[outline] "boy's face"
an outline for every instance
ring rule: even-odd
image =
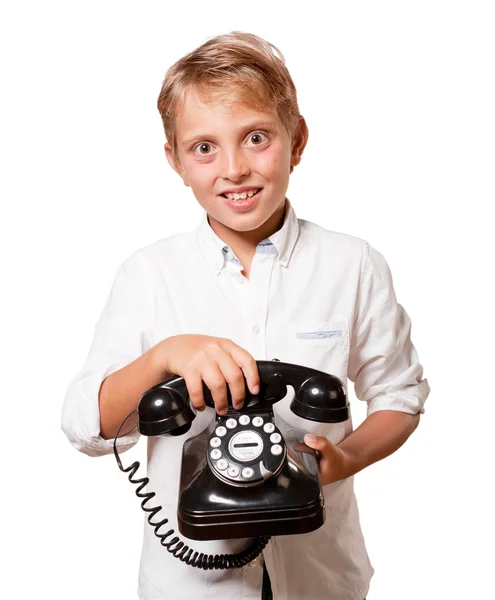
[[[307,139],[307,130],[303,119],[300,133],[295,136],[297,140],[293,144],[275,109],[268,108],[260,112],[242,105],[221,101],[204,103],[194,90],[189,90],[176,118],[176,129],[179,165],[174,165],[170,144],[164,144],[169,162],[182,178],[186,186],[190,186],[197,200],[209,215],[210,224],[219,237],[229,229],[229,235],[254,240],[259,232],[262,240],[280,227],[284,212],[286,191],[288,186],[291,166],[298,164]],[[237,201],[226,198],[223,193],[261,190],[255,196]]]

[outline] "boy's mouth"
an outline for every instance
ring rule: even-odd
[[[262,188],[254,188],[245,192],[239,193],[225,193],[219,194],[227,199],[234,201],[239,201],[254,197],[260,192]]]
[[[230,198],[225,193],[220,195],[224,197],[226,205],[233,211],[239,213],[249,212],[257,206],[263,193],[263,187],[258,189],[248,190],[249,193],[235,194],[228,194]]]

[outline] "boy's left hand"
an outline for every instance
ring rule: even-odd
[[[353,475],[372,464],[388,456],[401,447],[417,426],[420,418],[420,414],[411,414],[393,410],[379,410],[370,415],[351,433],[337,445],[333,444],[324,437],[311,434],[304,435],[304,444],[295,445],[293,449],[308,452],[308,447],[319,452],[319,467],[321,484],[325,485],[344,479]]]
[[[304,435],[304,443],[311,448],[318,451],[320,455],[319,462],[319,466],[321,485],[324,486],[347,477],[352,473],[352,469],[351,465],[352,461],[350,456],[346,454],[343,450],[324,437],[311,434]]]

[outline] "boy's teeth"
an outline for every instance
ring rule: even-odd
[[[230,199],[238,200],[241,199],[246,199],[247,197],[251,197],[250,198],[256,194],[258,190],[249,190],[251,191],[240,193],[241,194],[235,193],[225,193],[225,196]]]

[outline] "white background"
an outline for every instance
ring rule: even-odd
[[[113,1],[3,2],[0,15],[1,111],[2,402],[3,406],[1,528],[3,553],[0,595],[11,600],[42,597],[135,599],[142,532],[142,512],[133,490],[111,456],[93,460],[74,451],[59,428],[60,414],[66,386],[85,361],[93,333],[118,265],[137,249],[165,236],[195,228],[202,213],[191,192],[165,162],[162,125],[155,104],[167,67],[212,36],[237,29],[258,34],[280,47],[298,89],[299,105],[311,131],[307,150],[291,178],[288,194],[299,217],[366,239],[386,256],[393,274],[397,296],[413,320],[413,338],[432,390],[418,430],[398,453],[356,475],[356,487],[367,546],[376,571],[368,598],[374,600],[495,598],[492,576],[494,556],[493,435],[494,417],[493,234],[495,108],[493,3],[473,1],[359,2],[147,2]],[[365,406],[351,397],[356,425],[365,417]],[[144,439],[123,461],[146,458]]]

